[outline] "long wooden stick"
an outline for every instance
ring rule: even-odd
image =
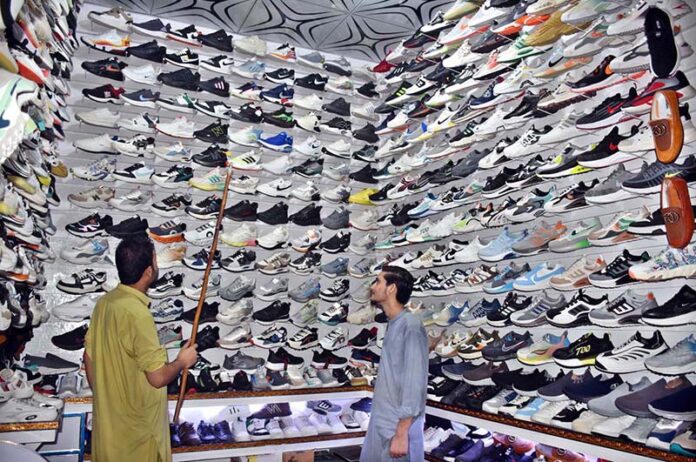
[[[200,295],[195,313],[190,340],[190,344],[194,344],[196,340],[200,316],[205,300],[207,292],[209,278],[216,252],[223,217],[226,206],[230,183],[232,176],[232,169],[229,165],[227,172],[221,203],[220,211],[218,215],[211,248],[210,247],[209,256],[205,270]],[[185,394],[187,383],[188,371],[188,367],[182,371],[181,383],[173,420],[174,424],[179,422],[179,417],[182,406],[185,399]]]

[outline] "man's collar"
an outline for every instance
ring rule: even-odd
[[[134,288],[124,284],[119,283],[116,289],[124,291],[135,296],[146,305],[149,305],[151,299],[147,295],[140,291]]]

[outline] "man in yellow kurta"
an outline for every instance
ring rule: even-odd
[[[166,385],[176,378],[181,370],[194,364],[197,358],[196,345],[182,347],[175,361],[168,364],[166,350],[160,346],[153,318],[148,309],[149,299],[146,294],[148,287],[158,276],[155,248],[151,240],[144,236],[121,241],[116,251],[116,262],[120,283],[117,287],[99,299],[94,310],[85,342],[84,360],[88,379],[93,391],[93,413],[92,458],[93,462],[167,462],[171,460]]]

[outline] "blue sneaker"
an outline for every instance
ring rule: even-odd
[[[536,291],[548,288],[550,279],[555,276],[562,274],[566,269],[562,266],[557,264],[551,268],[546,261],[534,267],[531,271],[521,276],[513,282],[513,289],[521,291]]]
[[[356,411],[360,411],[364,412],[369,413],[371,412],[372,404],[372,399],[370,398],[363,398],[355,402],[350,405],[350,408]]]
[[[197,432],[200,439],[202,443],[211,443],[218,442],[214,432],[213,425],[207,423],[201,420],[197,428]]]
[[[474,327],[486,324],[488,315],[498,311],[502,308],[499,300],[495,299],[489,301],[485,299],[481,299],[469,310],[463,311],[459,318],[459,322],[468,327]]]
[[[261,138],[259,135],[258,143],[267,148],[276,151],[280,152],[289,153],[292,151],[293,141],[293,137],[288,135],[286,132],[280,132],[279,134],[266,138]]]
[[[253,60],[249,60],[239,66],[234,66],[231,71],[238,75],[243,77],[248,78],[259,80],[263,78],[266,70],[265,65],[263,62]]]
[[[290,87],[286,84],[282,84],[269,90],[263,91],[260,94],[262,100],[273,103],[283,105],[291,105],[294,94],[294,89]]]
[[[527,421],[531,421],[531,416],[538,412],[541,408],[547,401],[542,398],[537,397],[530,402],[525,406],[517,411],[514,416],[514,417],[518,419]]]
[[[528,264],[521,266],[513,262],[512,264],[504,269],[490,281],[483,284],[483,289],[486,293],[493,294],[499,294],[512,291],[514,282],[518,278],[522,275],[530,271],[531,269]]]
[[[479,257],[484,261],[495,262],[518,256],[518,254],[513,250],[512,246],[526,238],[528,234],[528,230],[523,230],[519,232],[515,233],[510,232],[509,228],[505,227],[499,235],[493,240],[480,249],[478,253]]]
[[[289,291],[288,296],[293,300],[300,303],[304,303],[310,300],[319,296],[321,289],[319,278],[310,278],[304,282],[296,288]]]
[[[649,435],[647,441],[646,445],[652,447],[668,451],[670,448],[670,444],[676,436],[684,432],[689,426],[689,422],[667,419],[660,419]]]
[[[440,312],[433,317],[435,324],[442,327],[447,327],[452,325],[458,321],[460,314],[469,308],[468,300],[462,305],[458,307],[455,303],[451,303]]]
[[[417,206],[407,212],[410,218],[417,219],[425,217],[439,213],[440,212],[436,210],[432,210],[432,206],[439,198],[439,196],[432,193],[428,193],[421,201]]]

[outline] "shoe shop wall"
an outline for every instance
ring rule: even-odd
[[[516,337],[529,331],[534,342],[547,340],[549,350],[577,340],[587,333],[609,337],[616,348],[639,332],[638,341],[624,347],[644,349],[623,368],[613,363],[591,372],[620,373],[621,380],[660,379],[645,368],[644,359],[676,345],[694,331],[687,323],[675,318],[658,328],[648,323],[624,323],[629,304],[639,313],[642,305],[670,307],[679,297],[689,300],[693,279],[671,278],[669,274],[696,275],[694,241],[683,250],[668,250],[665,236],[659,232],[659,182],[666,174],[683,176],[693,189],[696,130],[686,114],[682,118],[687,144],[672,167],[657,165],[648,124],[653,81],[639,14],[628,1],[582,2],[614,5],[602,14],[589,7],[574,12],[575,21],[560,22],[560,2],[540,0],[536,16],[550,15],[535,36],[489,29],[494,8],[483,8],[477,23],[444,31],[437,43],[418,34],[399,46],[377,68],[385,73],[366,71],[364,62],[327,55],[319,73],[331,76],[328,82],[312,79],[323,92],[298,85],[297,79],[314,71],[310,50],[295,49],[297,64],[288,45],[267,44],[266,70],[245,61],[239,46],[258,49],[261,43],[240,38],[232,55],[234,64],[208,58],[221,53],[208,48],[191,48],[201,64],[176,41],[157,39],[167,47],[167,62],[147,70],[148,62],[132,55],[121,59],[128,67],[93,62],[110,57],[94,48],[113,48],[121,38],[100,36],[109,30],[89,19],[89,11],[104,11],[89,5],[82,10],[79,25],[87,45],[79,50],[69,101],[76,119],[65,127],[68,138],[60,147],[72,175],[57,182],[62,202],[53,218],[60,232],[56,240],[70,259],[86,263],[68,266],[62,257],[49,267],[48,301],[53,313],[61,306],[82,308],[55,286],[75,286],[68,276],[87,267],[106,272],[109,286],[116,281],[115,267],[105,258],[119,242],[114,238],[80,249],[91,223],[65,228],[94,212],[111,215],[114,225],[131,217],[139,201],[135,196],[107,202],[112,192],[79,193],[98,184],[122,197],[136,187],[155,196],[137,211],[160,241],[176,241],[182,235],[176,225],[161,227],[169,218],[160,214],[177,207],[161,204],[157,214],[151,206],[175,192],[184,192],[188,171],[172,169],[182,148],[200,155],[192,160],[191,201],[194,206],[219,189],[224,171],[207,172],[219,160],[208,142],[228,135],[232,141],[226,158],[233,166],[237,190],[265,191],[252,195],[233,192],[229,196],[221,258],[231,257],[237,244],[296,242],[288,249],[291,271],[268,275],[258,270],[230,273],[242,260],[226,260],[214,273],[227,300],[211,297],[229,324],[213,321],[201,327],[218,327],[220,339],[245,323],[242,306],[230,300],[245,292],[242,282],[255,280],[254,319],[250,324],[255,344],[283,345],[299,331],[280,308],[259,312],[272,302],[264,294],[276,278],[288,278],[290,317],[296,320],[305,299],[317,297],[317,289],[305,283],[313,277],[320,277],[318,338],[339,356],[335,359],[319,349],[290,352],[317,366],[372,362],[369,353],[344,345],[365,327],[384,328],[364,306],[364,285],[384,262],[407,266],[418,279],[412,306],[429,328],[439,358],[464,357],[462,344],[478,329],[498,330],[500,355],[485,354],[483,359],[504,360],[510,369],[539,367],[552,374],[594,364],[594,357],[577,352],[565,361],[506,354],[532,344],[530,337]],[[696,80],[696,59],[690,47],[696,16],[687,2],[665,1],[677,14],[681,76],[660,81],[681,92],[684,105],[696,94],[684,80]],[[177,217],[185,225],[186,265],[161,270],[184,274],[183,287],[195,295],[200,263],[194,254],[204,248],[209,230],[197,228],[209,221],[192,217],[215,215],[202,204]],[[258,101],[264,116],[255,109],[236,110],[244,100],[191,91],[198,103],[180,95],[196,75],[162,77],[168,84],[158,84],[155,75],[189,66],[209,82],[225,64],[229,91]],[[80,352],[57,350],[52,338],[86,323],[62,321],[55,316],[37,330],[27,352],[59,351],[67,359],[78,360]],[[289,204],[290,215],[315,202],[321,208],[322,227],[308,210],[287,225],[287,238],[279,225],[252,221],[256,213],[275,207],[281,199]],[[513,315],[545,298],[566,297],[557,309],[526,323]],[[215,333],[202,356],[219,365],[234,351],[214,346]],[[263,269],[284,268],[268,260],[277,251],[249,245]],[[303,251],[313,246],[327,266],[308,273]],[[182,295],[175,278],[158,286],[192,309],[196,302]],[[294,97],[287,89],[271,90],[277,83],[293,79],[279,68],[295,69]],[[351,188],[347,206],[332,203],[341,183]],[[78,69],[81,61],[101,75],[127,75],[124,81],[109,80]],[[350,298],[346,294],[333,275],[348,272]],[[267,350],[249,344],[242,351],[266,360]],[[223,95],[228,89],[220,80],[200,85]],[[341,231],[351,233],[351,248],[331,237]],[[336,298],[348,303],[348,320],[339,308],[328,312]],[[318,229],[328,246],[316,247],[309,229]],[[294,99],[292,120],[276,103]],[[119,234],[142,225],[133,219],[110,233]],[[157,298],[152,309],[178,316],[177,306],[161,307]],[[379,97],[369,102],[368,80],[374,80]],[[586,351],[607,353],[608,344],[593,343]],[[261,93],[245,83],[251,78],[271,91]],[[344,206],[350,213],[348,230],[342,213],[326,218]],[[494,264],[500,277],[485,279],[484,272]],[[364,253],[368,234],[375,236],[375,248]],[[323,165],[309,158],[321,145]],[[175,319],[187,339],[191,324]],[[133,34],[132,43],[145,43],[152,38]],[[607,34],[612,24],[621,24],[622,33]],[[339,76],[348,63],[353,71],[347,79]],[[279,330],[260,336],[276,320]],[[133,13],[134,24],[152,17]],[[173,264],[177,253],[170,248],[165,257]],[[159,96],[134,93],[142,89],[159,92]],[[479,347],[469,357],[481,364]],[[292,190],[291,198],[268,197]],[[334,257],[349,257],[349,269]],[[125,90],[99,88],[108,82]],[[329,336],[337,321],[343,331]],[[163,258],[169,244],[157,244]],[[293,182],[292,188],[277,181],[280,177]],[[222,127],[209,114],[221,114]],[[190,25],[173,22],[173,31]],[[95,139],[105,134],[118,140]],[[187,40],[186,28],[177,38]],[[86,286],[91,276],[80,275]]]

